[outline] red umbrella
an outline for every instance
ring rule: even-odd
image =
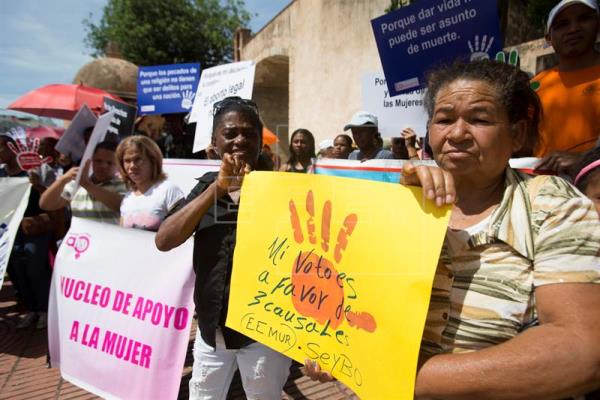
[[[122,99],[107,92],[99,89],[82,85],[70,84],[50,84],[29,92],[8,106],[9,109],[25,112],[46,117],[71,120],[84,103],[97,114],[101,113],[103,109],[103,98],[108,97],[121,102],[125,103]]]
[[[29,138],[39,138],[40,140],[46,137],[54,138],[58,140],[62,135],[66,129],[58,127],[53,128],[46,126],[41,126],[33,128],[26,128],[26,136]]]

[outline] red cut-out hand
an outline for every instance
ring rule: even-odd
[[[9,148],[16,156],[16,160],[20,168],[26,171],[34,169],[39,167],[43,164],[52,162],[52,157],[42,158],[38,152],[40,142],[39,138],[31,139],[28,138],[25,144],[20,140],[15,141],[16,146],[12,143],[8,143]]]
[[[375,319],[368,313],[357,313],[345,312],[343,279],[335,268],[334,263],[324,256],[317,253],[313,250],[300,252],[292,267],[292,282],[294,286],[294,293],[292,297],[293,305],[299,313],[313,318],[321,324],[326,324],[328,320],[331,327],[335,329],[343,322],[344,318],[354,317],[359,314],[363,317],[352,319],[351,325],[372,332],[376,329]],[[332,253],[336,264],[340,263],[351,236],[358,222],[358,215],[351,213],[346,216],[338,232],[337,239]],[[321,235],[320,246],[323,253],[329,252],[330,246],[330,232],[332,209],[332,202],[328,199],[323,206],[321,217]],[[312,245],[317,245],[317,240],[315,222],[315,204],[313,192],[309,190],[306,197],[306,211],[308,215],[306,222],[307,241]],[[291,223],[294,239],[299,244],[303,244],[305,240],[297,208],[294,201],[290,200],[289,206]]]

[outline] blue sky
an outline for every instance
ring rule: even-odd
[[[85,47],[84,42],[85,33],[82,21],[92,13],[94,22],[99,20],[106,0],[20,0],[3,2],[0,20],[0,108],[4,108],[18,97],[35,88],[52,83],[70,83],[80,67],[90,60],[90,50]],[[246,9],[254,15],[249,26],[253,32],[257,31],[288,4],[292,0],[246,0]]]

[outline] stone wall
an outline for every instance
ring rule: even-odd
[[[240,60],[255,60],[257,64],[257,76],[254,89],[254,98],[258,103],[267,127],[279,134],[282,147],[287,147],[287,134],[298,128],[306,128],[313,132],[317,141],[339,134],[354,112],[361,108],[361,82],[364,74],[382,70],[370,22],[373,18],[383,15],[391,0],[297,0],[292,2],[261,30],[251,38],[245,38],[238,54]],[[528,22],[525,12],[526,0],[499,0],[501,26],[505,36],[505,46],[509,47],[542,36]],[[544,40],[522,44],[519,48],[525,70],[535,73],[539,56],[552,52],[552,48],[544,47]]]
[[[543,37],[544,33],[542,29],[534,27],[530,22],[526,14],[527,0],[500,0],[499,3],[501,22],[501,27],[504,37],[504,45],[507,47],[534,40]]]
[[[289,89],[288,96],[289,112],[288,133],[300,127],[313,131],[317,141],[339,134],[354,112],[361,108],[361,81],[363,74],[382,70],[370,23],[371,19],[384,14],[385,8],[389,6],[389,0],[298,0],[293,2],[252,38],[241,51],[241,60],[254,59],[257,63],[257,76],[261,61],[280,56],[286,56],[289,61]],[[285,91],[278,90],[274,95],[266,96],[267,86],[255,83],[255,96],[268,127],[285,119],[276,115],[285,101]],[[282,141],[282,146],[286,145],[287,141]]]

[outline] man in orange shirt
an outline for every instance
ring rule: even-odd
[[[536,168],[565,173],[581,159],[582,153],[597,146],[600,135],[600,54],[593,48],[600,28],[600,24],[598,4],[596,0],[562,0],[550,12],[546,29],[546,39],[553,47],[559,59],[558,66],[540,73],[532,80],[532,87],[537,90],[543,106],[544,117],[540,129],[539,142],[535,152],[536,156],[544,158]]]

